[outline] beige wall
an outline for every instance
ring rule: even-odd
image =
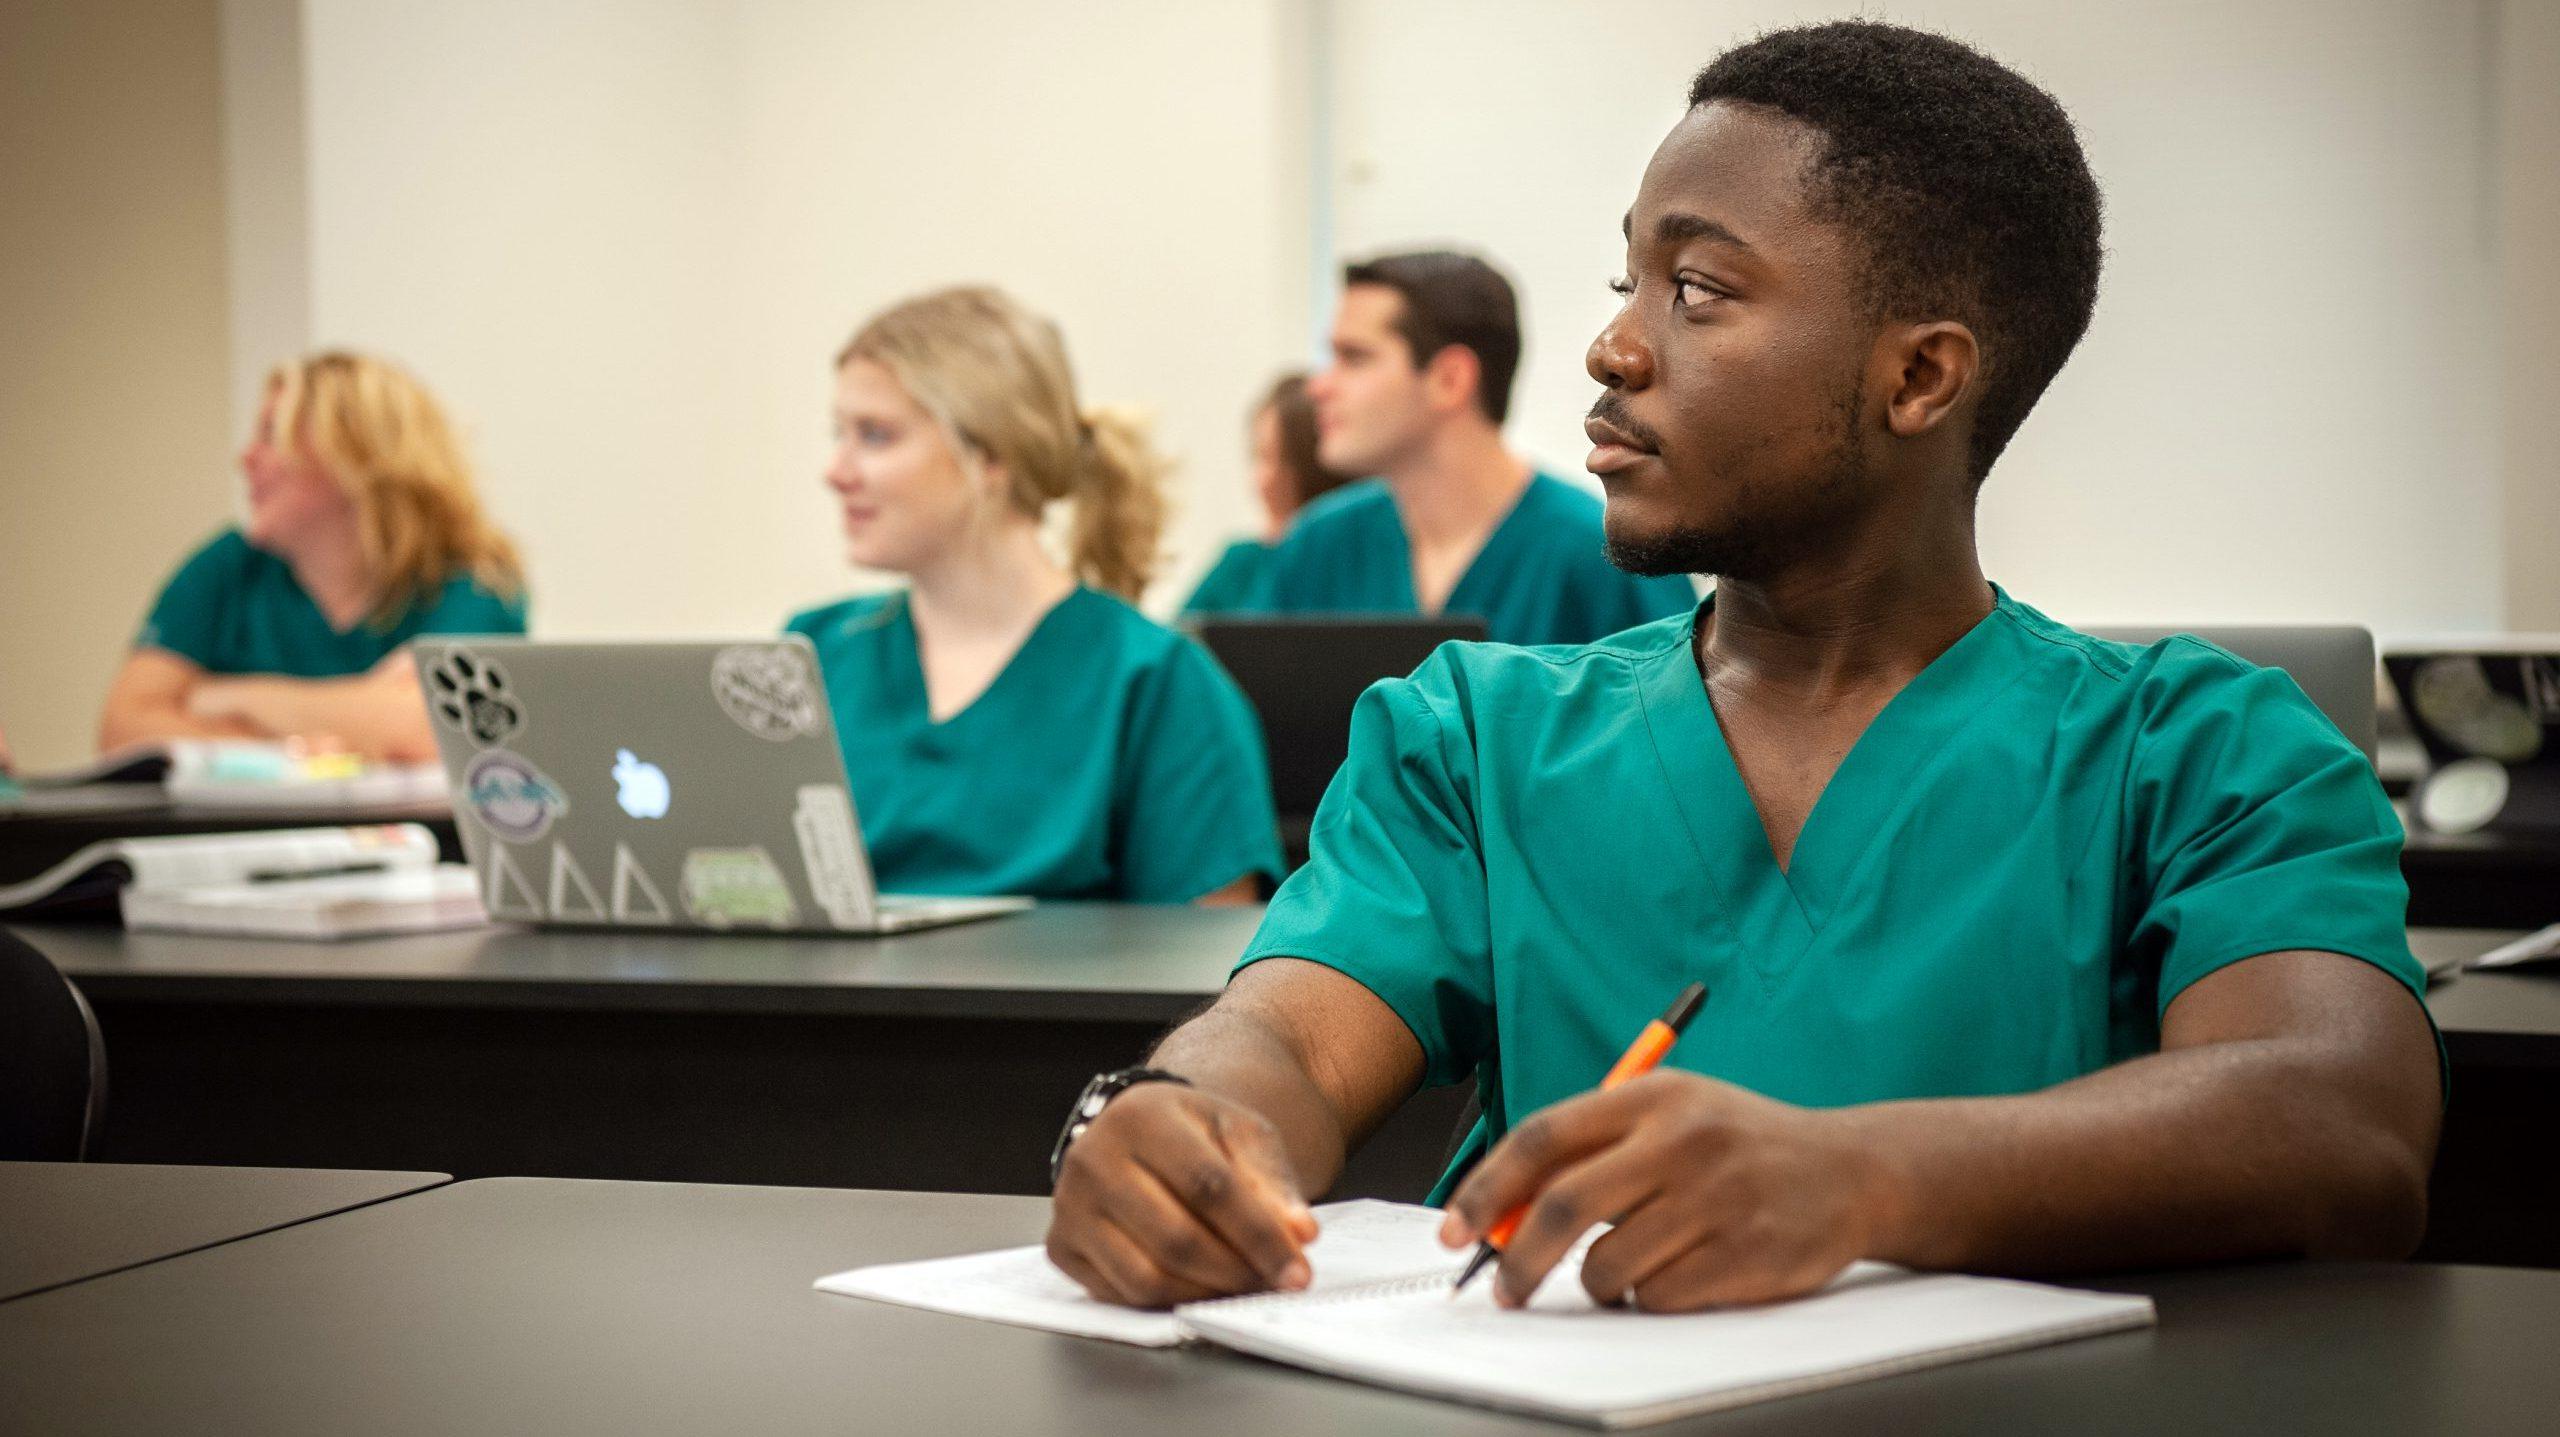
[[[2556,400],[2560,402],[2560,0],[2503,0],[2496,39],[2499,64],[2495,85],[2500,123],[2497,156],[2500,172],[2498,248],[2501,280],[2506,585],[2506,626],[2519,630],[2560,633],[2560,427],[2551,422]]]
[[[89,752],[103,690],[160,579],[227,514],[230,434],[217,16],[215,0],[159,0],[147,5],[96,5],[77,0],[8,0],[0,6],[0,230],[0,596],[0,724],[28,767],[63,764]]]

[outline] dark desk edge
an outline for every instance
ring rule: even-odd
[[[135,973],[73,965],[63,971],[92,1001],[477,1009],[661,1012],[689,1014],[859,1016],[1054,1021],[1166,1023],[1182,1018],[1214,998],[1217,991],[897,985],[842,983],[699,983],[655,979],[624,981],[521,979],[475,975],[371,978],[359,975]]]
[[[452,1174],[422,1172],[403,1175],[432,1179],[427,1182],[395,1192],[342,1205],[160,1255],[16,1293],[0,1295],[0,1305],[75,1286],[178,1258],[384,1203],[394,1202],[455,1183]]]

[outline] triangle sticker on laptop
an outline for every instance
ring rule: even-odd
[[[563,844],[555,839],[553,845],[549,889],[551,917],[556,920],[602,922],[606,920],[603,904],[592,884]]]
[[[665,924],[671,922],[671,913],[663,897],[636,859],[627,843],[617,843],[615,853],[613,883],[612,915],[615,922],[637,924]],[[635,904],[635,896],[642,901]]]
[[[534,892],[503,844],[492,840],[488,849],[490,857],[486,907],[492,917],[527,922],[541,922],[545,916]]]

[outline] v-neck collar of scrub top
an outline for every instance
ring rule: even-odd
[[[2013,661],[2019,628],[2013,600],[1995,585],[1993,610],[1898,691],[1860,735],[1824,787],[1800,832],[1788,867],[1781,868],[1717,717],[1695,654],[1698,624],[1713,609],[1712,593],[1696,609],[1679,642],[1644,658],[1638,688],[1653,748],[1704,873],[1729,902],[1718,906],[1718,920],[1765,980],[1773,981],[1809,948],[1843,897],[1854,889],[1892,815],[1971,719],[2016,682],[2026,669]]]
[[[1439,614],[1491,614],[1495,596],[1486,591],[1499,582],[1496,576],[1511,572],[1518,566],[1508,555],[1531,544],[1536,510],[1551,501],[1551,490],[1566,489],[1564,482],[1534,469],[1527,484],[1469,561],[1467,567],[1434,613]],[[1414,612],[1422,612],[1412,569],[1412,540],[1403,520],[1401,507],[1390,487],[1388,507],[1396,540],[1393,572],[1401,583],[1401,604]]]
[[[929,693],[922,665],[920,641],[913,619],[911,599],[901,593],[889,625],[895,647],[886,674],[896,706],[916,729],[939,734],[952,734],[993,705],[1019,671],[1038,664],[1057,631],[1090,601],[1100,597],[1088,588],[1079,584],[1047,610],[989,683],[957,712],[938,720],[933,717]]]

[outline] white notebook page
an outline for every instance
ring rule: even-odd
[[[853,1269],[821,1278],[815,1284],[819,1290],[1010,1324],[1147,1346],[1173,1346],[1186,1339],[1173,1313],[1140,1311],[1096,1300],[1049,1262],[1041,1247],[1025,1247],[956,1257]],[[1314,1293],[1394,1279],[1437,1275],[1445,1287],[1466,1256],[1440,1247],[1435,1236],[1442,1214],[1434,1209],[1371,1199],[1317,1206],[1319,1235],[1308,1251]]]
[[[1595,1306],[1580,1288],[1578,1252],[1552,1274],[1526,1310],[1496,1309],[1487,1280],[1452,1299],[1446,1280],[1401,1281],[1344,1292],[1250,1298],[1186,1306],[1177,1319],[1186,1330],[1219,1344],[1327,1373],[1462,1401],[1604,1425],[1633,1425],[2154,1322],[2150,1299],[1959,1275],[1917,1274],[1874,1263],[1857,1263],[1824,1291],[1796,1302],[1674,1316]]]

